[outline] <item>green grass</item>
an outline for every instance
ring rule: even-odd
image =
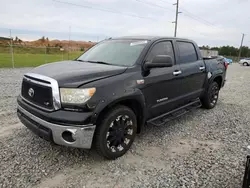
[[[83,53],[84,52],[70,52],[69,57],[67,52],[55,54],[50,54],[44,55],[46,54],[39,54],[23,53],[25,54],[14,53],[14,59],[15,67],[35,67],[44,64],[52,62],[60,61],[64,60],[73,59],[77,57]],[[12,59],[10,53],[0,53],[0,68],[8,67],[12,67]]]

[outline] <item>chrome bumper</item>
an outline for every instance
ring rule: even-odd
[[[91,124],[89,125],[65,126],[52,123],[46,121],[42,119],[37,117],[26,110],[19,105],[18,105],[17,109],[19,111],[30,119],[36,123],[32,125],[35,126],[39,129],[38,126],[39,125],[43,126],[51,130],[53,140],[56,144],[61,145],[79,148],[91,149],[91,146],[96,126]],[[68,132],[72,133],[72,138],[73,136],[74,141],[70,142],[65,140],[62,135],[65,131]],[[21,121],[23,122],[21,119],[24,118],[26,122],[30,120],[26,119],[21,114],[19,117]]]

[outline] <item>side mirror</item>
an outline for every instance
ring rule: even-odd
[[[154,57],[152,61],[153,62],[145,62],[144,67],[145,70],[148,70],[154,68],[172,67],[173,65],[173,60],[171,56],[165,55],[158,55]]]

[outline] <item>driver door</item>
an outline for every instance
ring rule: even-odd
[[[172,110],[178,106],[178,102],[181,98],[181,93],[179,88],[183,81],[179,78],[179,74],[174,74],[179,72],[180,68],[178,64],[176,64],[175,55],[173,46],[172,41],[165,40],[167,41],[160,41],[154,44],[149,51],[146,58],[146,62],[152,62],[153,58],[157,55],[168,55],[172,57],[173,61],[173,67],[156,68],[152,68],[147,76],[144,76],[145,86],[142,90],[145,97],[147,107],[148,117],[150,119]]]

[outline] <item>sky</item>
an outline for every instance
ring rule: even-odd
[[[0,36],[9,37],[11,32],[13,37],[17,36],[23,40],[37,40],[43,36],[47,37],[51,40],[53,39],[68,40],[70,35],[70,40],[95,41],[100,41],[106,38],[119,36],[142,35],[173,36],[174,32],[175,8],[174,4],[176,0],[76,0],[0,0]],[[250,46],[250,16],[249,12],[250,4],[250,0],[179,0],[179,13],[177,36],[191,39],[195,41],[200,45],[218,46],[227,45],[239,47],[242,35],[242,32],[246,34],[243,45]]]

